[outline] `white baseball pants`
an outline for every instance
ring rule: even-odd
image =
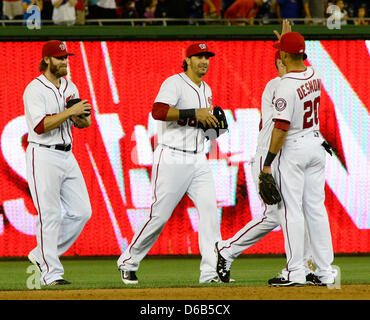
[[[233,261],[244,251],[255,244],[278,226],[280,225],[280,216],[278,211],[281,206],[275,205],[265,205],[261,199],[261,205],[263,206],[264,210],[262,215],[251,220],[231,238],[219,242],[218,247],[223,257],[228,260]],[[268,150],[258,148],[251,164],[251,170],[253,181],[255,185],[258,194],[259,173],[262,171],[264,161]],[[305,239],[304,243],[305,249],[304,255],[306,274],[313,272],[307,267],[307,262],[311,257],[311,253],[310,242],[307,229],[305,227]]]
[[[286,267],[283,271],[284,278],[299,283],[305,283],[305,277],[303,257],[304,251],[304,230],[306,222],[310,238],[313,258],[316,268],[315,272],[322,282],[331,284],[334,280],[331,265],[334,258],[328,217],[324,203],[325,199],[325,169],[326,151],[321,145],[322,139],[310,133],[302,137],[285,141],[282,149],[278,156],[277,182],[279,185],[282,197],[283,210],[280,210],[282,227],[284,234],[287,263]]]
[[[216,257],[214,251],[214,246],[215,242],[220,240],[220,227],[217,215],[217,208],[216,191],[212,174],[206,157],[204,153],[193,154],[175,150],[159,145],[154,152],[154,158],[152,170],[152,203],[149,216],[143,222],[133,237],[129,246],[118,259],[117,264],[119,269],[124,270],[137,271],[141,261],[149,251],[156,241],[173,211],[184,195],[186,193],[194,203],[199,215],[199,248],[202,257],[200,267],[200,282],[207,282],[217,276],[216,269]]]
[[[76,160],[72,152],[68,152],[50,149],[30,143],[26,152],[27,177],[32,199],[38,213],[36,225],[37,229],[37,247],[30,252],[40,264],[42,272],[41,277],[41,283],[46,285],[58,279],[63,279],[64,269],[58,257],[67,251],[79,236],[84,226],[91,216],[91,207],[88,193],[83,176]],[[67,212],[62,216],[61,203]]]

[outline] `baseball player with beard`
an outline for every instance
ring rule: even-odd
[[[215,183],[205,153],[205,132],[198,125],[198,121],[205,125],[216,127],[218,122],[217,118],[210,112],[212,107],[212,95],[211,88],[202,80],[208,71],[210,60],[215,54],[209,50],[205,43],[196,43],[189,46],[186,51],[186,57],[183,63],[184,72],[171,76],[164,81],[155,100],[152,110],[152,117],[157,120],[158,144],[154,152],[152,172],[152,203],[149,214],[133,237],[130,244],[116,262],[121,273],[122,281],[126,284],[138,284],[136,273],[142,260],[156,241],[175,208],[186,193],[194,203],[199,215],[199,248],[202,257],[200,267],[199,283],[219,282],[216,270],[216,257],[214,253],[214,243],[220,239],[220,228],[217,215],[217,205]]]
[[[59,257],[70,248],[77,238],[91,215],[91,209],[88,192],[79,166],[71,150],[73,141],[72,134],[72,126],[82,129],[91,125],[90,112],[91,106],[86,100],[76,103],[67,109],[67,102],[80,97],[76,85],[63,77],[67,74],[67,57],[74,54],[68,52],[64,43],[57,40],[50,40],[43,46],[40,67],[41,75],[30,82],[26,88],[23,96],[26,120],[28,128],[28,146],[26,152],[26,158],[27,178],[31,194],[38,216],[36,224],[37,230],[37,246],[28,255],[29,260],[40,268],[41,274],[41,284],[46,285],[65,285],[71,283],[63,279],[64,270]],[[61,203],[67,212],[62,216]]]
[[[217,272],[222,282],[230,282],[230,270],[232,262],[244,251],[256,243],[281,224],[278,212],[280,206],[276,205],[268,205],[261,202],[264,207],[263,215],[252,220],[248,223],[232,237],[228,239],[220,241],[215,244],[215,250],[218,258],[217,265]],[[278,76],[268,82],[264,90],[261,101],[261,115],[260,130],[258,138],[256,154],[251,162],[251,166],[252,176],[256,187],[258,190],[258,177],[266,157],[270,143],[271,133],[274,126],[273,115],[275,92],[280,83],[280,79],[286,74],[286,68],[282,62],[278,49],[275,54],[275,65],[278,72]],[[305,250],[305,270],[307,283],[315,284],[315,278],[312,272],[312,266],[310,242],[307,230],[305,230],[305,240],[304,244]],[[283,22],[282,35],[292,30],[291,29],[289,22],[285,19]],[[275,32],[279,40],[281,36],[276,32]]]

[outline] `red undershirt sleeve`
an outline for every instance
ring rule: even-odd
[[[159,120],[166,121],[167,114],[169,110],[170,106],[167,104],[159,102],[155,102],[152,107],[152,116],[155,120]]]
[[[275,121],[274,128],[276,128],[280,129],[284,131],[288,131],[290,127],[290,122],[286,120],[277,119],[273,119],[274,123]]]
[[[46,116],[44,117],[43,117],[41,121],[34,127],[34,131],[38,134],[43,134],[45,131],[44,125],[44,121]]]

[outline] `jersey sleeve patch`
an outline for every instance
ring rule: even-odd
[[[286,108],[287,104],[286,100],[283,98],[278,98],[275,102],[275,109],[279,112],[283,111]]]

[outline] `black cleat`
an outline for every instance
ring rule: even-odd
[[[313,273],[310,273],[306,275],[306,284],[319,286],[324,284],[322,284],[322,283],[317,276]]]
[[[121,277],[124,284],[138,284],[138,279],[136,275],[136,272],[134,271],[120,270],[121,274]]]
[[[49,284],[48,284],[49,286],[60,285],[67,285],[72,284],[68,281],[63,279],[59,279],[57,280],[56,280],[52,282]]]
[[[216,276],[209,281],[211,283],[220,283],[221,281],[219,277],[217,276]]]
[[[287,280],[280,276],[280,277],[273,278],[269,280],[268,281],[269,286],[278,287],[286,287],[299,286],[303,286],[304,284]]]
[[[223,258],[218,249],[218,242],[216,242],[215,245],[215,252],[217,256],[217,260],[216,271],[221,281],[225,283],[229,283],[230,281],[230,272],[231,262]]]

